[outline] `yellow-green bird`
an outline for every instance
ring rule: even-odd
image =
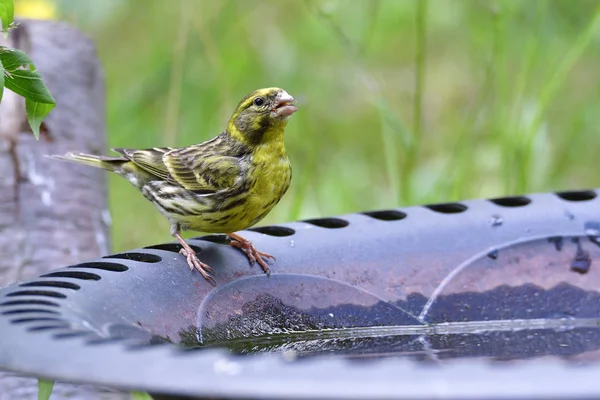
[[[79,153],[70,153],[52,158],[93,166],[114,172],[126,179],[151,201],[170,222],[170,232],[182,246],[181,253],[186,257],[191,270],[196,268],[206,280],[214,284],[213,269],[199,260],[194,251],[179,234],[181,230],[192,230],[210,233],[226,233],[231,240],[231,245],[244,251],[251,264],[258,263],[266,274],[270,272],[264,258],[275,258],[269,254],[257,250],[250,241],[234,233],[252,226],[264,218],[283,196],[290,185],[292,172],[284,145],[284,131],[289,118],[297,109],[292,96],[279,87],[256,90],[241,100],[223,132],[211,140],[187,147],[177,148],[154,148],[141,150],[120,148],[112,150],[122,155],[118,157],[97,156]]]

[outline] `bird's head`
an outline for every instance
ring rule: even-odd
[[[296,100],[284,90],[279,88],[266,88],[254,91],[243,99],[238,105],[228,124],[228,132],[237,139],[249,145],[255,145],[282,138],[285,127],[290,116],[297,111],[297,106],[292,103]]]

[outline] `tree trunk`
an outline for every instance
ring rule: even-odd
[[[61,154],[73,150],[99,154],[105,150],[104,79],[93,43],[79,32],[64,24],[46,21],[24,20],[3,44],[21,49],[29,54],[58,103],[42,126],[40,140],[36,141],[27,124],[23,99],[5,89],[0,108],[0,286],[36,276],[51,269],[76,263],[109,253],[109,228],[110,220],[106,197],[106,177],[102,171],[89,168],[82,168],[43,157],[49,154]],[[0,399],[36,399],[37,381],[31,378],[16,377],[12,374],[2,374],[0,378]],[[96,399],[128,398],[126,394],[108,393],[88,387],[63,384],[57,384],[51,399],[68,398]]]

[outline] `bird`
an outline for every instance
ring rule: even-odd
[[[185,257],[190,270],[196,270],[215,287],[214,271],[210,266],[200,261],[196,253],[181,236],[181,230],[191,230],[209,233],[225,233],[231,245],[245,252],[251,266],[258,263],[265,274],[270,275],[270,270],[265,259],[276,259],[270,254],[257,250],[251,242],[235,232],[249,228],[263,219],[281,199],[291,184],[292,170],[284,144],[284,132],[289,119],[298,109],[294,98],[281,88],[272,87],[254,91],[241,100],[226,126],[225,130],[212,139],[186,147],[160,147],[145,149],[117,148],[111,149],[120,156],[109,156],[70,152],[64,155],[49,156],[55,159],[92,166],[113,172],[125,178],[169,220],[170,233],[181,245],[180,253]]]

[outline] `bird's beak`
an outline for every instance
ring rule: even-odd
[[[298,107],[292,103],[296,100],[285,91],[280,91],[275,100],[274,106],[272,111],[279,117],[288,117],[298,110]]]

